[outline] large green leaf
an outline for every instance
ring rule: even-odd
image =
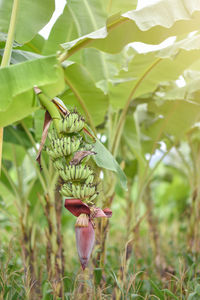
[[[161,85],[159,89],[156,93],[155,95],[159,98],[160,96],[164,100],[184,100],[188,101],[197,102],[199,103],[199,99],[200,81],[200,72],[189,69],[190,70],[186,70],[183,74],[184,78],[184,86],[180,87],[174,82],[171,83],[166,86]],[[196,64],[200,63],[196,60]]]
[[[18,165],[22,164],[24,158],[26,154],[26,150],[21,146],[19,145],[15,145],[15,147],[13,150],[13,143],[11,142],[9,143],[4,141],[3,146],[3,151],[2,155],[4,160],[8,160],[13,161],[13,155],[16,155],[16,160],[18,164]]]
[[[65,69],[65,78],[66,82],[70,88],[70,92],[69,90],[61,97],[64,102],[67,106],[72,105],[78,107],[81,111],[87,118],[88,116],[85,110],[86,109],[89,115],[89,117],[95,125],[97,125],[103,122],[108,106],[108,97],[104,94],[102,90],[96,87],[95,83],[86,68],[76,63],[69,66]],[[85,105],[85,109],[83,108]],[[89,121],[91,120],[86,120]]]
[[[55,56],[46,57],[37,59],[36,60],[28,61],[0,69],[0,99],[1,97],[0,106],[0,111],[6,111],[12,102],[13,98],[32,89],[35,85],[40,87],[44,87],[45,85],[54,84],[62,81],[62,74],[59,67],[57,65],[57,61]],[[43,90],[45,90],[48,95],[50,89],[52,94],[52,88],[47,88]],[[22,103],[25,107],[26,102]]]
[[[156,116],[159,116],[159,121],[157,124],[157,129],[154,130],[160,132],[160,139],[163,132],[176,136],[179,140],[183,136],[186,131],[190,129],[192,125],[193,125],[200,120],[200,103],[195,103],[189,102],[182,100],[174,100],[172,101],[168,100],[163,103],[155,102],[151,102],[148,107],[149,111],[156,113]],[[149,128],[146,128],[147,133]]]
[[[144,154],[146,153],[142,147],[142,142],[144,138],[141,132],[139,132],[139,122],[136,117],[134,119],[134,114],[132,113],[126,117],[126,121],[124,127],[122,138],[122,144],[121,142],[122,151],[126,151],[126,157],[132,160],[132,166],[136,165],[135,164],[135,162],[132,158],[137,159],[137,168],[138,180],[142,179],[144,174],[146,162]],[[129,162],[129,160],[127,164],[128,166]]]
[[[115,81],[110,86],[110,102],[114,108],[123,108],[132,91],[132,99],[148,93],[152,92],[163,82],[177,79],[182,73],[186,69],[195,61],[199,59],[200,55],[200,50],[195,50],[187,51],[182,49],[179,53],[175,55],[171,55],[171,51],[169,48],[170,54],[167,58],[166,52],[164,57],[162,57],[163,52],[152,52],[145,54],[140,54],[136,53],[130,63],[129,62],[128,71],[122,70],[118,75]]]
[[[41,140],[42,133],[43,131],[43,127],[45,115],[45,111],[43,110],[37,110],[34,114],[34,124],[35,140],[36,142]]]
[[[12,53],[10,62],[11,64],[15,64],[29,60],[33,60],[39,58],[43,57],[42,56],[38,54],[32,52],[19,50],[13,50]],[[4,50],[2,50],[4,49],[0,50],[0,55],[3,56],[3,54]]]
[[[188,51],[195,50],[199,50],[200,48],[200,43],[199,38],[200,40],[200,34],[196,34],[191,36],[176,42],[171,45],[164,48],[159,51],[158,52],[158,56],[163,58],[172,57],[173,57],[178,54],[178,52],[182,49]]]
[[[115,159],[112,155],[104,146],[98,139],[96,139],[96,143],[94,144],[93,149],[97,154],[93,156],[93,158],[98,166],[102,168],[103,168],[116,172],[118,176],[122,187],[126,190],[127,188],[127,182],[126,177],[124,173]]]
[[[100,27],[105,26],[107,16],[105,11],[101,0],[95,0],[91,1],[87,0],[73,0],[69,1],[68,0],[62,15],[58,19],[52,29],[49,37],[45,45],[44,49],[44,53],[47,54],[53,53],[60,48],[60,44],[70,41],[85,35],[89,33],[99,29]]]
[[[6,42],[7,40],[8,34],[0,32],[0,48],[4,49],[5,47]],[[21,44],[20,44],[15,41],[14,40],[12,46],[13,48],[17,47],[21,47]]]
[[[22,45],[19,47],[17,49],[25,51],[33,52],[38,54],[42,54],[43,47],[44,47],[45,40],[40,34],[36,34],[33,39],[32,39],[22,46]]]
[[[75,51],[70,48],[94,47],[110,53],[118,53],[127,43],[138,41],[153,44],[157,44],[161,42],[169,36],[179,35],[196,30],[200,28],[200,1],[189,2],[186,0],[182,1],[178,0],[160,0],[154,4],[140,9],[127,12],[122,15],[122,17],[117,18],[113,21],[107,27],[108,32],[106,34],[106,28],[102,28],[92,34],[84,36],[75,40],[74,41],[62,44],[62,48],[69,50],[69,55]]]
[[[93,48],[88,48],[83,50],[82,55],[82,63],[85,66],[92,76],[97,86],[101,88],[106,94],[108,93],[109,83],[110,80],[112,79],[118,74],[124,63],[124,56],[122,53],[116,54],[108,54]]]
[[[181,139],[188,130],[193,126],[200,120],[200,103],[198,95],[194,94],[188,94],[186,98],[186,94],[183,92],[178,92],[179,88],[173,88],[174,85],[166,85],[167,92],[165,92],[165,86],[161,86],[156,93],[148,94],[150,95],[146,99],[147,107],[146,105],[140,108],[140,114],[143,110],[143,116],[139,119],[140,127],[140,132],[142,146],[142,150],[146,152],[150,153],[160,147],[159,142],[164,141],[167,147],[170,146],[171,148],[171,143],[167,136],[172,135],[177,139]],[[128,132],[128,128],[126,126],[124,135],[126,136]],[[170,93],[170,88],[175,90],[173,93]],[[137,99],[132,102],[136,104],[138,99]],[[125,141],[129,144],[131,144],[130,140]],[[175,92],[177,89],[177,93]]]
[[[110,16],[117,14],[121,14],[128,11],[135,9],[137,5],[138,0],[122,0],[124,1],[118,0],[110,1],[104,0],[104,6],[105,6],[107,11]]]
[[[4,142],[10,143],[14,143],[12,144],[23,146],[24,149],[27,149],[32,147],[32,143],[30,141],[27,137],[27,135],[22,128],[19,127],[21,126],[7,126],[4,130],[4,138],[3,136]],[[23,140],[23,145],[22,143]]]
[[[15,39],[18,43],[23,44],[28,41],[32,39],[37,33],[41,29],[47,24],[51,17],[54,11],[55,5],[53,0],[33,0],[35,1],[29,0],[19,0],[19,4],[16,27]],[[0,7],[0,32],[7,33],[8,31],[13,1],[11,0],[1,0]]]
[[[142,136],[138,131],[137,133],[138,129],[136,123],[134,119],[134,115],[132,114],[127,116],[124,128],[123,136],[123,140],[127,145],[130,149],[134,155],[141,164],[143,164],[145,163],[144,154],[142,150],[141,144]]]
[[[4,127],[22,119],[26,117],[31,114],[39,108],[40,107],[36,105],[35,96],[33,89],[14,97],[12,100],[12,103],[8,108],[6,111],[0,111],[0,127]]]

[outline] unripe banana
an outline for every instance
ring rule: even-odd
[[[71,197],[72,195],[72,190],[70,184],[64,184],[61,189],[61,193],[65,196],[67,197]]]
[[[64,170],[59,170],[59,174],[63,180],[67,181],[68,179],[68,178],[65,173]]]
[[[81,177],[82,179],[85,178],[86,174],[86,172],[85,165],[83,168]]]
[[[62,151],[60,143],[60,140],[57,139],[56,142],[56,150],[59,156],[59,157],[63,157]]]
[[[58,141],[59,141],[58,145],[59,143],[59,148],[62,155],[63,156],[64,156],[63,149],[63,139],[59,139]]]
[[[75,132],[75,128],[74,123],[73,121],[71,128],[70,127],[70,132]]]
[[[80,198],[81,198],[81,190],[82,186],[78,185],[75,187],[76,194],[77,192],[77,197]]]
[[[82,165],[78,165],[76,169],[77,170],[76,172],[77,174],[76,173],[77,178],[81,178],[82,169]]]
[[[96,193],[90,197],[89,201],[93,201],[98,195],[100,193]]]
[[[48,137],[51,141],[52,139],[52,135],[49,131],[48,136]]]
[[[87,196],[85,197],[90,196],[91,189],[90,189],[89,185],[86,185],[85,192],[85,196]]]
[[[68,133],[78,132],[82,130],[84,126],[84,121],[82,117],[77,113],[75,112],[73,112],[68,115],[62,120],[59,123],[59,128],[61,132]]]
[[[55,152],[55,154],[59,156],[60,155],[59,152],[59,146],[57,140],[58,139],[54,140],[53,141],[53,142],[51,146],[51,150]]]
[[[63,121],[66,123],[65,127],[66,133],[70,127],[71,128],[73,120],[73,117],[71,113],[66,120]]]
[[[74,179],[75,175],[75,166],[73,165],[74,166],[70,166],[70,175],[71,179]]]
[[[68,154],[71,153],[70,139],[68,137],[67,141],[66,146],[65,152],[66,150],[66,155],[70,155]]]
[[[89,184],[93,182],[94,178],[94,176],[93,175],[89,175],[87,179],[85,180],[85,184]]]
[[[58,170],[63,170],[64,168],[62,160],[58,159],[54,161],[54,167]]]
[[[76,198],[80,198],[80,185],[76,185],[72,184],[72,193]]]
[[[71,181],[72,180],[71,175],[71,169],[68,168],[70,167],[66,167],[66,169],[67,181]]]
[[[73,123],[75,118],[75,114],[73,112],[72,115],[71,113],[69,117],[70,119],[70,127],[69,127],[70,129]]]
[[[85,193],[84,189],[81,189],[80,194],[81,198],[84,198],[85,194]]]

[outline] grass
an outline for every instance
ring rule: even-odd
[[[113,220],[109,237],[107,252],[107,260],[104,269],[95,268],[91,261],[88,269],[83,273],[80,268],[75,248],[75,242],[73,238],[65,244],[69,245],[65,249],[66,264],[65,273],[63,280],[65,292],[64,299],[164,299],[199,299],[200,291],[200,258],[198,254],[186,251],[187,245],[183,237],[183,232],[178,232],[177,241],[170,239],[172,233],[170,227],[167,235],[161,237],[160,249],[161,247],[162,257],[155,257],[148,232],[148,227],[145,220],[140,230],[140,237],[136,244],[129,242],[129,248],[122,243],[122,233],[115,230],[112,227],[117,220]],[[19,240],[16,236],[12,238],[10,243],[5,242],[1,244],[0,255],[0,299],[7,299],[11,300],[22,299],[30,299],[30,288],[24,270]],[[48,280],[47,272],[45,262],[45,254],[37,261],[42,264],[42,276],[41,280],[42,290],[42,294],[41,299],[46,300],[55,299],[52,295],[54,288]],[[70,237],[72,233],[72,228],[68,228],[64,234],[64,238]],[[40,244],[38,253],[44,253],[43,245]],[[7,234],[6,230],[1,230],[1,236]],[[94,258],[96,253],[94,249]]]

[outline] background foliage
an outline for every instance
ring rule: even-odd
[[[0,299],[191,299],[200,299],[199,251],[200,239],[199,223],[200,193],[199,189],[200,137],[199,131],[200,111],[199,89],[200,75],[200,2],[184,0],[161,0],[138,9],[136,0],[115,0],[107,1],[71,0],[66,3],[63,12],[52,27],[49,37],[45,39],[38,33],[50,19],[55,9],[54,0],[37,1],[19,0],[11,62],[9,66],[0,68],[0,126],[4,127],[3,158],[0,186],[0,233],[1,237],[0,256]],[[112,206],[113,216],[110,222],[101,219],[96,225],[97,240],[89,268],[83,273],[80,269],[75,247],[74,226],[74,217],[64,210],[61,197],[55,187],[58,178],[45,152],[42,159],[43,170],[41,174],[35,159],[42,132],[44,110],[34,92],[33,86],[38,86],[49,99],[58,96],[68,108],[77,108],[84,116],[88,124],[103,144],[97,143],[95,151],[101,153],[103,145],[108,149],[98,162],[100,175],[103,179],[98,205],[103,207]],[[7,38],[13,1],[5,0],[0,3],[0,54],[2,59]],[[117,160],[127,177],[127,190],[122,188],[125,183],[123,174],[115,160]],[[164,40],[173,36],[175,41],[167,43],[160,45]]]

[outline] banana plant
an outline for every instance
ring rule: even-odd
[[[93,149],[96,138],[90,132],[83,117],[76,111],[70,111],[62,104],[61,106],[59,99],[54,99],[52,103],[56,104],[55,108],[60,112],[59,119],[56,119],[56,127],[51,128],[51,132],[48,133],[49,146],[46,147],[46,151],[51,158],[55,169],[58,173],[61,179],[60,192],[65,198],[65,208],[78,218],[75,225],[77,248],[82,268],[84,270],[88,263],[95,241],[95,235],[94,230],[95,226],[94,222],[94,218],[105,217],[111,217],[112,212],[109,208],[101,209],[96,206],[96,199],[99,194],[99,173],[95,171],[95,166],[90,157],[95,155],[98,159],[98,153],[94,152]],[[45,118],[42,139],[37,159],[40,164],[40,155],[47,136],[47,132],[50,124],[51,116],[47,110]],[[40,98],[41,97],[39,89],[35,89]]]

